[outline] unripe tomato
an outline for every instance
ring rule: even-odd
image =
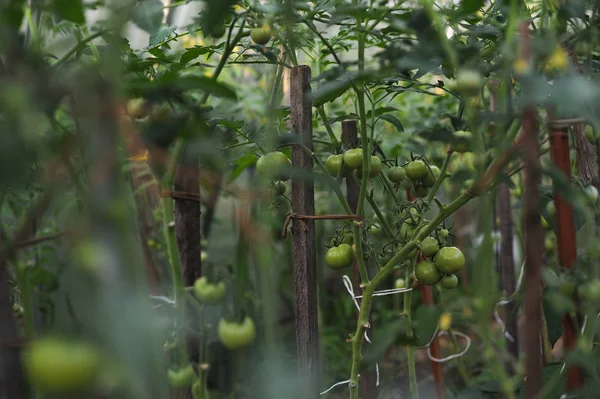
[[[576,286],[575,282],[570,279],[565,278],[561,278],[560,280],[559,291],[563,294],[569,297],[573,297],[575,294],[576,290]]]
[[[285,193],[287,189],[286,183],[279,181],[273,185],[273,189],[275,193],[275,195],[279,196],[283,196]]]
[[[325,257],[326,264],[332,269],[339,270],[352,265],[354,258],[354,252],[351,246],[343,243],[336,247],[332,247],[326,252]]]
[[[584,191],[587,198],[590,203],[594,204],[597,202],[599,194],[598,191],[595,186],[591,185],[584,187]]]
[[[415,269],[415,273],[417,280],[421,283],[428,285],[434,285],[438,283],[442,277],[442,273],[438,269],[434,263],[430,261],[424,261],[417,264]]]
[[[222,281],[214,283],[215,284],[209,282],[206,277],[200,277],[195,281],[194,286],[194,290],[197,298],[202,302],[210,304],[215,304],[220,302],[225,297],[226,291],[226,287],[224,282]]]
[[[343,233],[342,236],[340,243],[351,245],[352,245],[354,241],[354,237],[353,233],[347,231]]]
[[[483,80],[481,73],[479,71],[470,69],[463,69],[456,72],[456,78],[455,87],[457,91],[472,93],[477,91],[481,87]]]
[[[406,177],[406,173],[403,167],[396,166],[389,169],[387,175],[389,180],[394,183],[398,184],[402,183],[405,179]]]
[[[292,164],[288,157],[280,151],[274,151],[266,154],[260,157],[256,164],[257,173],[262,176],[273,180],[277,179],[285,181],[290,178],[288,172]]]
[[[554,247],[554,241],[552,238],[548,237],[545,240],[545,249],[547,253],[549,253],[553,251]]]
[[[370,226],[369,232],[373,235],[377,236],[378,235],[381,233],[381,230],[379,226],[374,224]]]
[[[175,370],[169,369],[167,373],[167,377],[169,385],[175,388],[181,388],[186,387],[192,385],[196,378],[196,374],[192,365],[189,364],[185,366]]]
[[[401,227],[400,228],[400,237],[408,239],[411,238],[414,233],[414,229],[408,222],[403,223]]]
[[[415,197],[419,198],[423,198],[427,196],[429,192],[429,188],[426,188],[428,187],[421,185],[419,185],[415,187]]]
[[[465,266],[466,260],[464,255],[460,249],[456,247],[445,247],[440,249],[437,253],[435,257],[435,264],[440,271],[445,274],[453,274],[461,270]]]
[[[454,143],[453,148],[456,152],[463,153],[470,151],[471,144],[472,138],[472,132],[460,130],[453,133]]]
[[[142,119],[146,117],[150,113],[151,107],[149,103],[145,99],[141,98],[130,99],[127,103],[127,112],[130,117],[137,119]]]
[[[456,288],[458,285],[459,281],[458,277],[454,274],[450,274],[448,275],[444,275],[441,280],[441,284],[443,288],[452,289],[452,288]]]
[[[243,348],[251,344],[254,340],[256,336],[256,331],[254,322],[250,317],[246,316],[243,322],[239,323],[235,321],[230,321],[223,318],[219,321],[218,330],[218,335],[220,340],[225,347],[231,350],[235,350]]]
[[[554,202],[552,201],[551,201],[547,203],[546,210],[549,215],[554,216],[556,211]]]
[[[221,38],[226,32],[227,28],[225,24],[217,23],[212,28],[210,34],[210,36],[216,39]]]
[[[382,163],[379,157],[375,156],[371,156],[371,161],[369,173],[369,178],[373,178],[378,176],[380,173],[382,169]],[[360,166],[357,170],[362,170],[362,162]]]
[[[329,156],[326,161],[325,166],[329,174],[334,177],[337,177],[341,167],[342,169],[341,177],[346,177],[350,174],[352,170],[345,164],[343,164],[343,154],[335,155],[335,154]]]
[[[439,176],[441,171],[440,170],[437,166],[433,165],[430,166],[431,170],[431,171],[428,170],[426,175],[424,179],[423,180],[423,186],[428,187],[433,187],[435,184],[435,182]]]
[[[542,216],[540,217],[541,219],[541,224],[544,229],[548,229],[550,226],[546,219]]]
[[[355,148],[346,151],[343,156],[343,160],[346,165],[350,168],[354,169],[358,169],[362,167],[363,157],[363,153],[361,148]]]
[[[398,278],[395,282],[395,289],[402,289],[406,287],[406,283],[404,279],[400,278]]]
[[[422,241],[421,246],[421,252],[424,256],[429,258],[434,256],[438,251],[439,249],[439,245],[437,241],[434,237],[427,237]]]
[[[23,365],[28,376],[33,385],[41,392],[52,395],[61,395],[84,391],[93,384],[99,370],[100,360],[99,354],[94,347],[86,343],[53,337],[46,337],[32,342],[23,352]]]
[[[427,167],[422,160],[415,160],[410,162],[405,166],[405,170],[407,178],[413,183],[424,178],[428,171]]]
[[[593,280],[581,286],[580,285],[578,292],[580,297],[587,302],[595,306],[600,305],[600,280]]]
[[[207,252],[203,251],[201,251],[201,262],[205,262],[208,258],[208,256]]]
[[[442,229],[440,230],[440,234],[443,238],[447,238],[449,235],[449,231],[446,229]]]
[[[251,38],[253,42],[259,45],[265,45],[270,41],[271,37],[271,31],[268,25],[264,24],[263,27],[257,28],[253,28],[251,31]]]
[[[596,140],[594,130],[591,125],[587,125],[585,129],[585,136],[588,141],[593,144]]]

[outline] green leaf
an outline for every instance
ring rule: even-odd
[[[133,15],[132,20],[138,27],[152,35],[154,33],[160,28],[164,16],[163,9],[164,6],[160,0],[145,0],[137,3],[133,11]]]
[[[414,317],[417,323],[414,333],[416,338],[416,346],[425,346],[430,342],[438,326],[439,319],[443,311],[438,306],[432,305],[422,305],[417,308]]]
[[[458,11],[461,16],[467,15],[476,12],[483,7],[484,3],[484,0],[463,0],[460,6]]]
[[[394,116],[390,114],[384,114],[380,116],[380,118],[390,123],[396,127],[398,131],[404,131],[404,128],[400,120]]]
[[[255,164],[257,162],[258,158],[254,153],[250,152],[244,155],[237,160],[228,180],[229,183],[233,182],[240,174],[250,166]]]
[[[352,79],[338,79],[340,80],[329,81],[323,84],[314,90],[313,95],[313,103],[314,107],[322,105],[327,102],[331,102],[343,95],[352,85]]]
[[[82,1],[78,0],[54,0],[53,7],[57,14],[63,19],[71,21],[75,23],[85,23],[85,15],[83,9]]]
[[[180,63],[185,65],[186,64],[200,56],[209,52],[213,50],[207,47],[195,46],[196,47],[189,48],[183,53],[180,59]]]
[[[163,42],[173,34],[176,28],[172,26],[166,26],[166,25],[158,29],[151,34],[149,38],[149,47],[154,47]]]

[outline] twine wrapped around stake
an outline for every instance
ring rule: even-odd
[[[292,212],[287,214],[284,224],[282,232],[282,238],[287,238],[287,230],[291,219],[295,219],[299,221],[301,226],[304,230],[308,230],[308,227],[304,221],[305,220],[347,220],[362,221],[362,217],[358,215],[349,214],[337,215],[303,215],[296,213]]]

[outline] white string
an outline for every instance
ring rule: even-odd
[[[499,325],[503,333],[507,340],[508,340],[512,343],[516,342],[515,341],[511,334],[508,332],[506,326],[504,322],[500,316],[497,310],[497,306],[506,304],[510,302],[511,301],[499,301],[495,306],[494,315],[493,313],[495,321],[499,324]]]
[[[327,393],[337,386],[345,384],[350,382],[352,380],[346,380],[334,384],[326,390],[320,393],[321,396]],[[359,376],[360,378],[360,375]]]
[[[358,296],[355,295],[352,282],[347,275],[343,275],[342,279],[345,287],[348,293],[351,297],[354,303],[357,310],[360,311],[360,306],[356,300],[362,298],[362,295]],[[387,289],[373,292],[372,296],[383,296],[412,291],[412,288],[395,288],[393,289]],[[345,380],[334,384],[326,390],[320,393],[320,395],[324,395],[336,387],[350,382],[350,380]],[[378,362],[376,362],[376,386],[379,386],[380,382],[380,375]],[[368,336],[366,330],[364,334],[365,339],[368,343],[372,343]]]
[[[435,334],[430,342],[427,346],[427,354],[429,359],[435,362],[440,363],[446,362],[456,358],[462,357],[470,348],[471,344],[471,340],[469,336],[463,333],[456,331],[452,333],[463,338],[466,342],[465,348],[461,352],[454,354],[448,356],[444,358],[436,358],[431,355],[431,350],[430,346],[433,341],[437,336],[448,335],[448,331],[442,331],[438,334]]]

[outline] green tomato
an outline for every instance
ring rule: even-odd
[[[328,249],[325,255],[325,260],[327,265],[332,269],[339,270],[352,265],[354,258],[354,253],[351,246],[347,244],[340,244],[339,246]]]
[[[468,69],[463,69],[456,72],[456,76],[455,89],[460,92],[471,93],[477,92],[480,88],[483,82],[483,78],[480,72],[476,70]]]
[[[417,264],[415,268],[415,276],[419,282],[428,285],[434,285],[438,283],[442,277],[442,273],[438,269],[434,263],[430,261],[424,261]]]
[[[580,297],[587,302],[595,306],[600,306],[600,280],[593,280],[579,287],[578,292]]]
[[[343,244],[347,244],[351,246],[353,244],[354,240],[354,236],[352,232],[345,231],[342,235],[340,243]]]
[[[426,164],[421,160],[415,160],[408,163],[404,168],[406,173],[407,178],[413,183],[422,179],[425,177],[428,171]]]
[[[227,28],[225,24],[217,23],[212,28],[210,34],[210,36],[216,39],[221,38],[226,32]]]
[[[470,151],[471,144],[472,138],[472,132],[460,130],[453,133],[454,143],[453,148],[456,152],[460,153],[464,153]]]
[[[256,334],[256,330],[254,322],[250,317],[246,316],[243,322],[239,323],[235,321],[230,321],[223,318],[219,321],[218,328],[218,335],[220,340],[225,347],[231,350],[237,350],[248,346],[255,340]]]
[[[422,253],[424,257],[430,258],[434,256],[438,251],[439,249],[439,245],[437,240],[433,237],[427,237],[422,241],[421,246],[421,253]]]
[[[373,235],[377,236],[378,235],[381,233],[381,230],[379,226],[374,224],[370,226],[369,232]]]
[[[196,379],[196,375],[193,366],[189,364],[185,366],[175,370],[171,369],[168,370],[167,375],[168,382],[171,387],[177,388],[181,388],[189,386],[193,384]]]
[[[202,302],[210,304],[216,304],[222,301],[225,296],[226,292],[226,284],[222,281],[213,284],[208,281],[206,277],[200,277],[195,281],[194,286],[194,290],[197,298]]]
[[[392,259],[394,254],[390,251],[388,250],[384,252],[380,254],[379,255],[379,265],[383,267],[384,266]]]
[[[94,347],[87,343],[54,337],[46,337],[34,341],[26,347],[23,353],[23,366],[32,384],[41,392],[51,395],[62,395],[84,391],[94,383],[99,371],[100,355]]]
[[[404,279],[400,278],[398,278],[395,282],[395,289],[402,289],[406,287],[406,283]]]
[[[201,262],[203,262],[207,261],[208,257],[208,256],[207,252],[203,251],[201,251]]]
[[[343,154],[335,155],[335,154],[329,156],[326,161],[325,166],[329,174],[334,177],[337,177],[341,167],[342,169],[341,177],[347,177],[352,171],[343,161]]]
[[[414,188],[415,193],[415,197],[419,198],[423,198],[427,196],[429,192],[429,188],[426,188],[428,187],[421,185],[419,185]]]
[[[285,181],[290,178],[288,172],[292,164],[289,158],[284,153],[277,151],[266,154],[260,157],[256,164],[257,174],[266,178],[274,180],[276,179]]]
[[[542,216],[540,216],[541,220],[541,224],[544,229],[549,229],[550,226],[546,219]]]
[[[142,119],[146,117],[150,113],[151,107],[149,103],[145,99],[141,98],[130,99],[127,103],[127,112],[130,117],[137,119]]]
[[[551,237],[547,237],[545,240],[545,249],[547,253],[551,253],[554,249],[555,245],[554,241]]]
[[[435,257],[435,264],[440,271],[445,274],[453,274],[461,270],[465,265],[466,261],[465,257],[463,253],[459,248],[455,247],[445,247],[440,249],[437,253]]]
[[[575,282],[570,279],[564,277],[560,279],[559,291],[563,294],[569,297],[573,297],[575,294],[576,290],[576,286]]]
[[[265,45],[270,41],[271,37],[271,31],[267,24],[262,27],[258,28],[253,28],[251,31],[251,38],[253,42],[259,45]]]
[[[428,187],[433,187],[435,184],[435,182],[439,176],[441,172],[439,168],[434,165],[430,165],[431,171],[428,171],[424,179],[423,180],[423,186]]]
[[[449,230],[445,229],[441,229],[440,232],[440,234],[443,238],[447,238],[449,235]]]
[[[556,212],[554,201],[551,201],[547,203],[546,210],[549,215],[554,216]]]
[[[588,125],[587,125],[585,129],[585,136],[588,141],[593,144],[594,144],[596,140],[594,130],[592,126]]]
[[[441,284],[443,288],[452,289],[452,288],[456,288],[458,285],[459,281],[458,277],[454,274],[450,274],[448,275],[444,275],[441,279]]]
[[[598,191],[595,186],[591,185],[584,187],[584,192],[589,202],[594,204],[597,202],[599,194]]]
[[[400,230],[400,237],[404,239],[410,239],[414,233],[414,227],[412,226],[407,221],[401,225]]]
[[[274,191],[276,196],[283,196],[285,193],[287,189],[287,187],[285,183],[281,181],[277,181],[279,182],[274,183],[273,188]]]
[[[375,156],[371,156],[371,163],[369,173],[369,178],[373,178],[378,176],[381,172],[382,168],[382,163],[379,157]],[[357,170],[362,170],[362,162],[360,166]]]
[[[392,182],[396,184],[400,184],[401,183],[405,180],[406,176],[406,172],[403,167],[396,166],[391,168],[390,168],[387,173],[388,179]]]
[[[363,157],[363,150],[360,148],[355,148],[346,151],[343,156],[343,161],[349,168],[354,169],[358,169],[362,167]]]

